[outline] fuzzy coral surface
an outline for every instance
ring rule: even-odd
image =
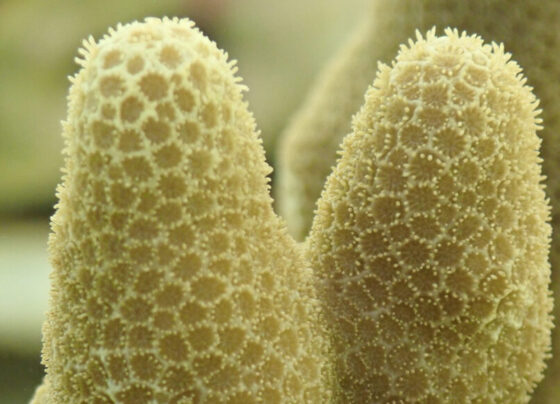
[[[452,0],[373,0],[362,25],[357,27],[346,45],[337,52],[321,73],[307,98],[282,135],[280,143],[277,198],[279,211],[287,220],[290,233],[302,241],[307,236],[313,219],[313,213],[327,177],[336,161],[336,152],[343,137],[351,131],[351,117],[362,105],[363,94],[374,76],[378,61],[387,63],[394,57],[400,44],[413,35],[416,29],[424,31],[436,26],[440,30],[449,26],[481,35],[485,40],[503,42],[506,48],[520,64],[541,103],[544,129],[538,133],[543,140],[541,152],[548,196],[551,200],[553,233],[550,257],[554,295],[560,298],[560,114],[560,10],[560,2],[556,0],[527,1],[523,0],[486,0],[474,1]],[[535,402],[541,404],[555,404],[560,402],[558,383],[560,379],[560,326],[553,330],[553,352],[557,352],[548,363],[545,380],[540,384],[535,395]],[[560,304],[555,307],[555,317],[560,317]]]
[[[397,402],[408,403],[525,403],[543,374],[550,343],[552,301],[549,289],[550,208],[545,198],[537,132],[540,127],[536,99],[517,65],[500,45],[483,43],[481,38],[447,30],[445,35],[437,38],[433,31],[402,47],[392,67],[382,65],[360,111],[353,120],[353,132],[343,140],[340,158],[323,191],[306,248],[314,269],[336,352],[337,401],[351,403]]]
[[[64,125],[66,167],[48,245],[53,268],[50,307],[44,327],[43,359],[47,369],[47,383],[37,391],[36,403],[187,403],[328,402],[328,393],[322,377],[326,371],[325,342],[320,331],[310,275],[303,263],[302,253],[272,209],[267,175],[270,171],[255,124],[241,93],[245,90],[226,55],[187,20],[152,19],[119,26],[98,42],[85,41],[79,71],[70,90],[68,118]]]

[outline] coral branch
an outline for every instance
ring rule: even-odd
[[[68,119],[64,126],[66,167],[48,247],[53,270],[50,309],[44,327],[43,359],[47,369],[48,384],[39,389],[36,401],[52,403],[144,403],[227,402],[231,403],[326,402],[329,396],[322,375],[326,372],[325,343],[319,328],[310,275],[298,247],[272,209],[266,175],[270,173],[252,115],[248,111],[232,62],[187,20],[148,19],[143,23],[133,23],[115,28],[97,44],[91,39],[85,42],[78,62],[84,67],[72,81]]]
[[[539,134],[543,140],[541,151],[548,195],[551,199],[553,232],[551,253],[552,281],[554,295],[560,297],[560,113],[560,18],[560,2],[556,0],[527,1],[523,0],[492,0],[474,1],[452,0],[371,0],[372,7],[363,26],[358,27],[347,45],[336,54],[319,77],[303,106],[282,135],[281,142],[278,175],[278,204],[280,212],[287,219],[290,232],[299,239],[304,239],[310,227],[316,202],[320,195],[324,182],[336,160],[336,151],[344,136],[350,132],[351,117],[362,103],[362,94],[374,76],[377,61],[387,62],[393,58],[400,44],[413,35],[415,29],[427,30],[434,26],[441,28],[451,26],[481,35],[485,40],[502,42],[524,69],[530,84],[541,102],[544,128]],[[558,352],[549,363],[545,379],[540,385],[535,395],[535,402],[542,404],[555,404],[560,402],[558,383],[560,379],[560,326],[553,330],[553,352]],[[560,304],[555,310],[556,317],[560,317]]]
[[[535,133],[540,127],[536,100],[516,64],[500,45],[483,45],[482,39],[448,30],[445,36],[436,37],[433,31],[402,48],[391,68],[382,64],[372,88],[366,94],[365,103],[353,120],[353,132],[344,139],[340,158],[324,189],[307,243],[307,253],[316,272],[322,302],[334,340],[339,402],[524,403],[541,378],[550,344],[552,300],[548,288],[550,273],[548,258],[550,238],[549,209],[544,193],[538,149],[541,142]]]

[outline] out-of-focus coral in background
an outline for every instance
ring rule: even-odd
[[[99,0],[92,3],[65,0],[1,0],[0,5],[0,403],[27,403],[44,374],[40,362],[40,330],[48,299],[48,276],[50,269],[46,252],[49,219],[55,200],[55,188],[60,178],[62,138],[60,121],[66,116],[66,95],[69,84],[67,77],[79,69],[73,61],[82,40],[92,34],[97,40],[110,26],[150,16],[186,16],[194,20],[201,29],[238,61],[240,73],[250,90],[246,95],[261,130],[269,160],[274,165],[276,136],[285,126],[289,117],[299,104],[319,68],[347,37],[353,25],[357,24],[368,0],[286,0],[279,2],[256,0]]]

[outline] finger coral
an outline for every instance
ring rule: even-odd
[[[353,120],[353,132],[344,139],[340,158],[321,195],[306,249],[317,277],[319,293],[334,342],[338,402],[359,403],[526,403],[542,374],[550,345],[552,299],[548,288],[550,273],[548,258],[550,236],[549,207],[545,198],[536,131],[540,129],[537,102],[519,68],[502,46],[484,44],[480,38],[448,30],[444,36],[436,38],[434,30],[403,47],[391,67],[382,64],[373,85],[366,94],[365,103]]]
[[[49,251],[53,268],[50,307],[44,327],[43,361],[47,368],[48,384],[39,389],[38,403],[187,403],[326,402],[330,399],[322,377],[327,369],[323,353],[326,346],[317,321],[317,308],[302,253],[272,209],[266,176],[270,171],[252,118],[242,97],[243,87],[234,75],[236,69],[224,53],[185,19],[149,19],[117,27],[97,43],[86,40],[79,62],[83,69],[72,79],[67,120],[64,125],[66,166],[49,242]]]

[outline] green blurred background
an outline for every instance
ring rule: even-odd
[[[250,88],[247,97],[262,133],[269,161],[274,164],[276,139],[301,101],[313,78],[332,52],[344,41],[364,10],[367,0],[284,0],[280,1],[246,0],[105,0],[88,1],[67,0],[0,0],[0,404],[27,403],[44,374],[40,363],[41,327],[48,300],[48,275],[50,271],[46,249],[49,228],[48,219],[53,210],[55,188],[60,176],[62,142],[60,121],[65,118],[68,77],[76,72],[77,66],[73,61],[82,40],[90,35],[97,39],[105,33],[108,27],[148,16],[187,16],[194,20],[200,28],[234,59],[238,59],[239,73]]]

